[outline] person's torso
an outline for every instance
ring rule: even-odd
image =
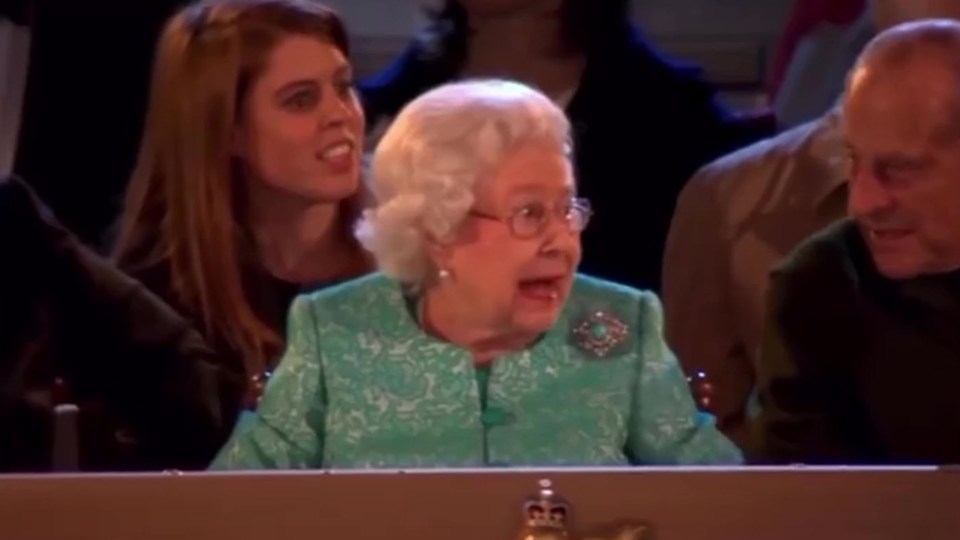
[[[869,277],[862,275],[861,306],[864,328],[861,334],[860,356],[851,363],[851,379],[875,437],[880,459],[890,463],[960,463],[960,394],[956,390],[960,375],[960,287],[960,275],[955,274],[920,279],[898,284],[884,283],[871,272]],[[874,279],[882,284],[873,288]]]
[[[956,383],[960,378],[960,334],[955,330],[960,324],[960,273],[899,282],[887,279],[879,274],[854,223],[847,220],[835,226],[833,240],[839,246],[831,272],[843,272],[843,276],[824,276],[824,283],[837,283],[839,288],[796,293],[816,296],[820,310],[830,310],[841,315],[830,315],[828,324],[841,325],[829,334],[843,338],[834,343],[809,344],[813,351],[824,350],[832,380],[827,382],[828,394],[819,397],[826,405],[826,413],[835,430],[862,462],[890,464],[936,464],[960,462],[960,395],[956,391]],[[815,315],[808,324],[819,324]]]
[[[635,405],[640,349],[632,343],[638,333],[630,327],[638,321],[636,299],[631,306],[629,295],[613,294],[581,279],[558,324],[531,348],[495,359],[486,378],[479,377],[469,352],[422,334],[403,294],[385,279],[379,283],[368,283],[362,295],[350,297],[350,302],[339,301],[332,314],[319,321],[317,340],[321,356],[324,393],[323,467],[411,467],[521,465],[622,465],[630,462],[625,452],[630,418]],[[608,335],[614,345],[605,357],[596,350]],[[612,317],[605,321],[592,318],[599,311]],[[581,325],[589,335],[576,332]]]

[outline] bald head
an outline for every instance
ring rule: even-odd
[[[943,18],[960,19],[960,0],[871,0],[870,5],[875,26],[878,31],[882,31],[902,23],[924,19]]]
[[[938,18],[912,21],[895,25],[879,33],[864,49],[859,57],[855,67],[880,62],[891,62],[901,64],[918,54],[923,55],[930,53],[943,55],[956,59],[960,49],[960,19]]]
[[[960,138],[960,20],[936,19],[899,24],[881,33],[867,45],[851,71],[847,82],[844,108],[870,106],[876,114],[901,113],[912,118],[915,124],[925,123],[932,129],[940,130],[945,129]]]

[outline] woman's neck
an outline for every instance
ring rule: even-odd
[[[560,18],[555,14],[522,13],[514,16],[471,20],[467,56],[461,72],[461,77],[499,77],[521,81],[537,87],[548,94],[562,92],[577,84],[582,73],[585,63],[584,55],[566,50],[563,43]]]
[[[425,332],[437,338],[467,350],[472,354],[475,364],[481,365],[489,363],[498,357],[523,349],[535,341],[539,336],[509,328],[509,325],[481,320],[472,309],[464,303],[448,297],[446,293],[436,290],[428,290],[421,299],[419,309],[420,324]]]
[[[364,259],[355,243],[351,242],[340,214],[340,203],[321,203],[311,205],[275,204],[268,206],[261,204],[253,213],[253,236],[259,260],[267,272],[275,277],[289,282],[305,284],[330,281],[357,273]]]

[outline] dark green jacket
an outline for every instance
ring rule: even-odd
[[[810,238],[774,271],[768,298],[768,314],[758,373],[763,411],[755,427],[762,460],[781,463],[800,462],[815,464],[929,464],[960,463],[960,282],[960,272],[900,281],[889,280],[879,274],[856,224],[846,219]]]

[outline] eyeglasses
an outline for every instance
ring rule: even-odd
[[[593,210],[589,200],[582,198],[571,198],[567,203],[555,206],[545,204],[541,202],[534,202],[521,206],[507,216],[503,217],[471,210],[469,214],[477,217],[505,223],[516,238],[527,239],[538,236],[546,230],[554,217],[566,222],[572,233],[578,233],[583,231],[587,226],[593,214]]]

